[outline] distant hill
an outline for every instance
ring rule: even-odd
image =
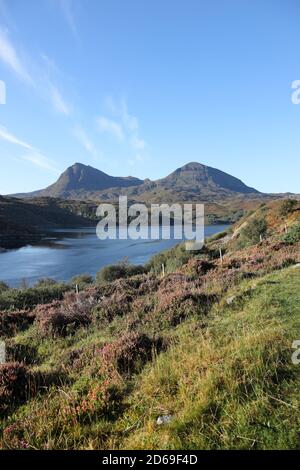
[[[243,195],[252,195],[257,197],[260,193],[255,189],[246,185],[240,180],[224,172],[196,162],[191,162],[176,170],[166,177],[153,182],[148,179],[143,181],[133,177],[114,177],[92,167],[77,163],[67,169],[54,184],[45,189],[25,194],[19,194],[14,196],[26,198],[31,197],[52,197],[65,199],[96,200],[117,200],[120,193],[126,195],[132,199],[148,202],[176,202],[196,200],[210,201],[222,198]]]
[[[0,196],[0,248],[14,248],[35,242],[41,238],[49,228],[60,227],[79,227],[95,225],[96,221],[96,210],[97,204],[89,202],[79,201],[62,200],[51,198],[44,198],[24,199]]]

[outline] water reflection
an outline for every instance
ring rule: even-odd
[[[156,253],[169,248],[177,244],[179,240],[118,240],[99,240],[96,235],[94,227],[77,229],[68,229],[64,228],[53,230],[41,241],[36,244],[0,253],[0,279],[12,286],[18,286],[24,280],[31,285],[41,278],[50,278],[68,281],[74,276],[81,273],[88,273],[94,276],[100,268],[106,265],[118,262],[126,257],[131,264],[144,264]],[[205,231],[206,236],[225,230],[228,227],[224,225],[206,226]]]

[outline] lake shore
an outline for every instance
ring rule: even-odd
[[[58,281],[66,281],[81,273],[87,273],[94,276],[99,269],[110,264],[118,263],[126,258],[130,263],[143,265],[154,255],[168,249],[180,243],[180,239],[134,240],[129,239],[99,240],[96,235],[95,227],[70,228],[62,227],[63,228],[49,230],[41,239],[17,248],[6,250],[0,254],[0,261],[2,268],[0,275],[0,279],[13,287],[18,287],[24,280],[30,286],[42,278],[51,278]],[[206,237],[226,230],[229,225],[206,225],[205,230]]]

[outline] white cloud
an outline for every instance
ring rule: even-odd
[[[52,103],[55,109],[60,113],[69,116],[72,112],[72,108],[64,99],[59,91],[55,86],[51,84],[50,87],[50,95]]]
[[[139,128],[139,123],[137,117],[133,116],[128,113],[127,104],[126,102],[123,98],[121,101],[121,109],[120,107],[121,113],[121,117],[124,124],[129,130],[133,132],[137,132]]]
[[[26,155],[22,156],[23,159],[39,167],[50,171],[55,173],[59,173],[59,171],[56,166],[54,162],[50,159],[42,154],[36,151],[33,152]]]
[[[24,81],[32,84],[32,80],[22,60],[18,54],[15,48],[8,38],[7,34],[0,30],[0,58],[19,78]]]
[[[65,98],[62,94],[59,88],[56,84],[58,82],[57,78],[61,78],[62,74],[54,60],[47,55],[43,53],[41,55],[42,63],[39,67],[39,71],[38,72],[40,77],[39,88],[42,93],[46,99],[50,101],[53,107],[57,112],[66,116],[70,116],[73,112],[74,108]]]
[[[49,99],[56,111],[67,116],[72,115],[73,108],[63,97],[57,86],[53,84],[50,71],[57,74],[59,72],[54,62],[45,55],[42,55],[42,59],[45,64],[40,64],[32,62],[34,74],[28,72],[28,68],[25,66],[24,61],[21,60],[20,55],[9,39],[6,33],[4,33],[0,28],[0,59],[23,81],[30,85],[33,85],[38,93],[45,96]],[[34,75],[35,80],[32,79]]]
[[[30,144],[20,139],[12,133],[8,131],[4,126],[0,126],[0,139],[23,148],[29,151],[29,153],[21,157],[22,159],[30,162],[35,165],[53,172],[58,173],[59,170],[57,168],[54,161],[43,155],[40,151]]]
[[[125,99],[121,99],[118,104],[113,98],[109,96],[106,99],[106,105],[109,111],[115,116],[119,118],[124,129],[127,135],[129,143],[133,150],[142,152],[146,146],[146,141],[139,136],[139,122],[137,117],[129,113],[127,104]],[[136,158],[132,161],[136,162],[138,158],[134,157]]]
[[[102,116],[97,119],[97,123],[98,127],[101,132],[108,133],[115,137],[118,140],[122,140],[124,139],[124,135],[122,127],[120,124],[112,120]]]
[[[1,126],[0,127],[0,139],[4,140],[13,144],[15,144],[24,148],[28,150],[35,150],[34,147],[24,141],[23,141],[19,139],[13,134],[8,131],[5,127]]]
[[[134,135],[131,139],[131,144],[134,149],[139,150],[144,150],[145,146],[146,146],[146,142],[142,139],[141,139],[136,135]]]
[[[112,97],[107,97],[106,100],[106,104],[110,112],[116,116],[120,118],[124,126],[124,127],[133,132],[133,131],[137,131],[139,127],[139,123],[137,117],[134,116],[129,114],[126,101],[123,99],[121,99],[120,103],[116,103],[113,99]]]
[[[98,156],[97,155],[97,151],[93,143],[89,138],[84,130],[80,126],[76,126],[73,130],[73,133],[78,140],[82,145],[88,153],[89,153],[94,157]]]

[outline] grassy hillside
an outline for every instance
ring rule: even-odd
[[[87,276],[75,279],[69,285],[41,282],[35,288],[22,290],[10,289],[0,285],[1,334],[7,349],[7,363],[0,366],[1,447],[7,449],[23,448],[44,449],[267,449],[300,447],[300,410],[299,406],[300,366],[292,363],[293,342],[300,339],[300,204],[277,201],[261,207],[238,223],[232,230],[213,237],[199,253],[186,252],[181,245],[153,258],[143,273],[126,265],[107,268],[93,282]],[[162,277],[161,263],[165,265],[166,276]],[[75,291],[75,284],[81,287],[78,295]],[[218,257],[221,247],[223,260]]]

